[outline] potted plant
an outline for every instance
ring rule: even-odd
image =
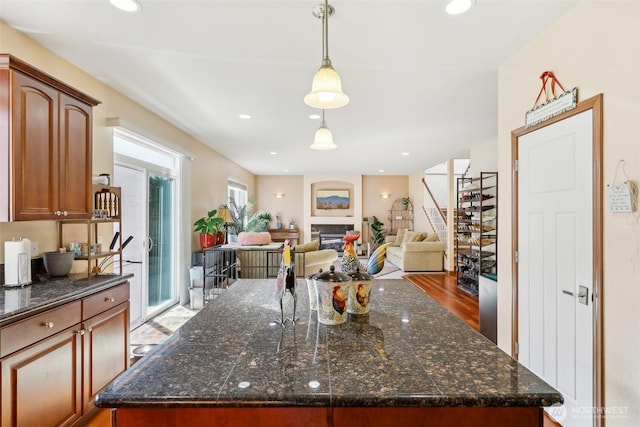
[[[282,227],[282,212],[277,212],[276,215],[276,229],[281,229]]]
[[[295,228],[295,224],[296,222],[295,217],[294,219],[293,217],[289,219],[289,229],[293,229]]]
[[[373,246],[371,250],[373,251],[385,242],[386,234],[386,229],[383,228],[383,224],[377,217],[373,216],[372,221],[370,225],[371,234]]]
[[[408,197],[404,197],[401,199],[402,207],[403,210],[407,210],[411,202],[409,197],[407,196]]]
[[[251,216],[247,222],[246,231],[253,232],[262,232],[267,231],[268,225],[272,219],[272,217],[270,213],[263,211],[258,211]]]
[[[224,221],[223,218],[217,216],[217,210],[214,209],[206,213],[208,214],[194,222],[194,232],[200,232],[200,244],[202,249],[204,249],[220,244],[224,243],[224,234],[222,230],[224,225]]]

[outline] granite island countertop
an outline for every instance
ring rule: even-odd
[[[430,407],[459,406],[476,407],[547,406],[562,402],[561,394],[475,331],[462,322],[412,284],[400,279],[375,281],[371,295],[371,312],[361,316],[349,315],[346,324],[331,326],[318,324],[316,313],[309,310],[306,281],[298,280],[298,320],[295,325],[287,321],[285,328],[273,321],[280,318],[279,308],[274,298],[275,281],[262,280],[239,280],[168,338],[100,392],[95,399],[97,406],[123,408],[312,406],[337,407]],[[291,317],[291,296],[285,296],[285,314]]]
[[[27,317],[95,293],[123,282],[132,277],[132,274],[104,274],[88,277],[83,274],[60,277],[23,286],[0,286],[0,327]]]

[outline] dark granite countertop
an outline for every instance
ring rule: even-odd
[[[26,317],[92,294],[122,282],[133,276],[132,274],[118,275],[114,274],[96,275],[89,278],[85,275],[72,275],[31,284],[19,287],[0,286],[0,327]]]
[[[376,280],[371,295],[371,313],[361,316],[349,315],[347,323],[335,326],[319,325],[315,311],[309,314],[306,281],[298,280],[298,323],[287,323],[285,328],[274,322],[280,315],[274,296],[276,282],[269,280],[239,280],[163,342],[99,393],[95,403],[102,407],[328,406],[546,406],[562,402],[562,395],[442,307],[409,282],[398,280]],[[287,294],[286,303],[290,305],[291,297]]]

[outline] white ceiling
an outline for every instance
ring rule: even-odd
[[[321,22],[310,13],[319,0],[265,1],[226,0],[140,0],[142,12],[130,14],[114,9],[107,0],[0,0],[0,18],[33,39],[254,173],[261,175],[300,174],[355,173],[370,174],[405,174],[421,170],[453,157],[465,157],[473,145],[497,140],[497,67],[580,0],[476,0],[475,6],[464,15],[450,16],[444,13],[445,0],[330,1],[337,11],[329,21],[329,54],[351,101],[346,107],[326,111],[327,126],[332,130],[338,149],[322,153],[309,148],[320,121],[307,118],[317,111],[305,105],[302,98],[310,91],[311,79],[321,62]],[[238,119],[240,112],[253,115],[251,120]]]

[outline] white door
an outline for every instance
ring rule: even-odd
[[[146,238],[146,223],[144,219],[146,215],[145,200],[145,194],[146,176],[144,171],[126,166],[114,164],[114,185],[122,187],[122,198],[121,203],[122,213],[123,242],[129,234],[134,237],[123,251],[123,273],[132,273],[134,277],[130,278],[130,324],[132,328],[139,325],[145,321],[146,306],[144,302],[146,298],[145,286],[146,282],[143,267],[145,262]]]
[[[592,110],[587,111],[519,137],[518,145],[518,327],[519,361],[561,392],[565,400],[564,408],[550,408],[549,413],[565,427],[594,425],[590,413],[593,403],[593,282]]]

